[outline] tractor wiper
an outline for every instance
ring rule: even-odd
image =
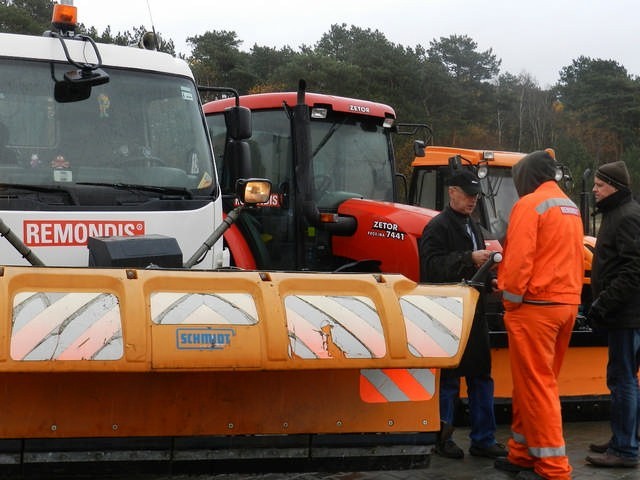
[[[326,144],[329,140],[334,134],[344,123],[345,119],[340,122],[334,122],[330,127],[327,132],[317,145],[315,149],[312,153],[312,157],[315,157],[318,153]]]

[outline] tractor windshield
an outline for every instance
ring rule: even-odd
[[[392,201],[393,174],[389,146],[389,137],[381,125],[360,118],[337,113],[326,119],[311,119],[311,129],[312,173],[316,199],[322,208],[323,201],[338,192],[375,200]],[[253,134],[249,142],[252,161],[252,176],[268,178],[273,182],[275,192],[286,195],[291,193],[290,185],[294,177],[293,150],[290,120],[283,108],[277,110],[253,110]],[[226,130],[223,115],[209,115],[207,119],[216,152],[223,152]],[[224,186],[227,175],[221,170],[220,175]],[[233,185],[227,182],[225,190],[231,193]]]
[[[335,116],[338,118],[311,122],[311,131],[313,147],[313,169],[317,197],[321,201],[323,195],[332,192],[348,192],[358,194],[367,199],[386,201],[392,201],[393,197],[392,187],[393,183],[392,163],[389,158],[389,145],[388,138],[382,126],[348,117]]]
[[[141,200],[165,192],[190,198],[195,195],[211,195],[215,184],[212,154],[204,126],[198,94],[192,80],[172,75],[120,69],[103,68],[111,77],[108,83],[93,87],[89,99],[79,101],[58,102],[54,93],[54,79],[61,80],[70,65],[19,59],[1,59],[2,79],[0,86],[0,130],[2,134],[0,158],[0,183],[3,190],[16,190],[18,197],[31,189],[44,189],[63,191],[69,195],[48,195],[56,203],[81,205],[90,204],[115,205],[123,203],[123,190],[135,191]],[[46,203],[44,195],[37,196]],[[134,201],[128,196],[126,202]]]

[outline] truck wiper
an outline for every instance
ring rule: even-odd
[[[177,195],[191,199],[193,198],[192,192],[186,188],[180,187],[168,187],[137,184],[120,183],[94,182],[76,182],[75,185],[98,186],[103,186],[121,190],[150,192],[167,195]]]
[[[2,190],[9,189],[15,189],[24,190],[42,193],[58,193],[67,195],[73,205],[79,205],[79,202],[75,194],[71,189],[61,186],[52,186],[42,185],[26,184],[0,183],[0,196],[2,196]]]
[[[497,197],[499,190],[500,190],[503,177],[499,176],[494,177],[490,176],[487,177],[490,192],[488,196],[489,196],[493,198]]]

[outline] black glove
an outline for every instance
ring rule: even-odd
[[[587,323],[592,329],[596,329],[598,326],[602,326],[604,320],[604,316],[599,304],[598,299],[596,299],[592,304],[588,312],[586,317]]]

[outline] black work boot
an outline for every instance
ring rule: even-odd
[[[608,441],[604,443],[593,443],[589,445],[589,450],[592,452],[602,454],[606,453],[609,447],[610,442]]]
[[[454,459],[462,459],[464,456],[464,451],[453,441],[452,436],[454,429],[452,425],[441,421],[441,428],[438,434],[435,447],[435,452],[441,456]]]

